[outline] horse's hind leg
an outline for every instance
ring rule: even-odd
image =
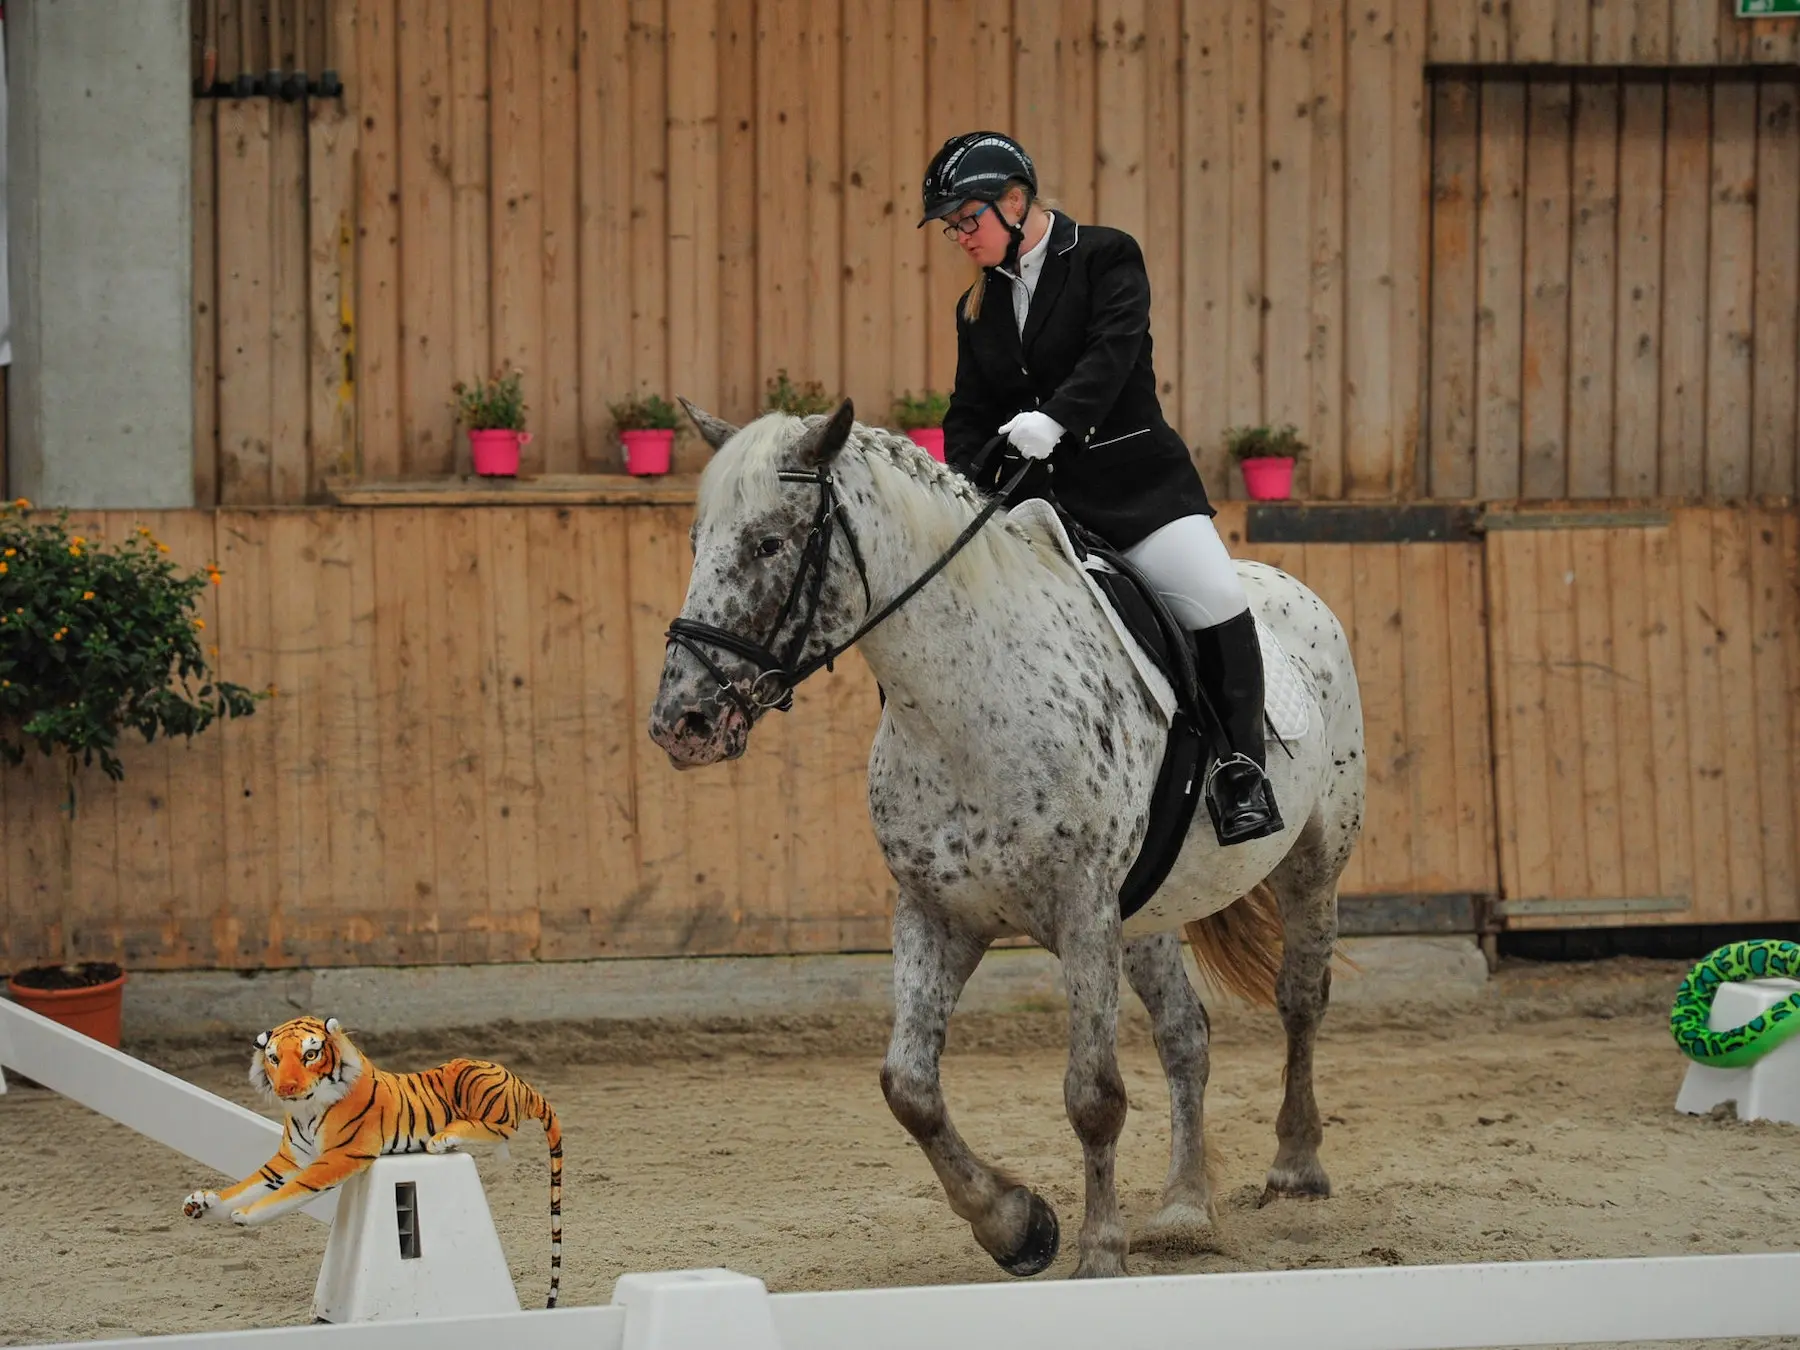
[[[1279,1197],[1325,1198],[1332,1190],[1318,1153],[1324,1130],[1314,1094],[1314,1044],[1329,999],[1330,963],[1337,936],[1336,886],[1342,863],[1329,864],[1339,851],[1319,844],[1320,831],[1314,826],[1304,833],[1292,852],[1268,879],[1278,900],[1283,924],[1283,957],[1276,988],[1278,1009],[1287,1035],[1284,1097],[1276,1122],[1278,1149],[1259,1206]]]
[[[909,902],[902,892],[893,925],[895,1016],[888,1053],[880,1076],[890,1111],[920,1146],[943,1186],[952,1211],[969,1223],[977,1242],[1011,1275],[1034,1276],[1052,1264],[1059,1249],[1059,1228],[1054,1210],[1040,1196],[975,1156],[951,1124],[942,1092],[939,1069],[948,1021],[963,987],[983,956],[987,942],[975,933],[949,927],[940,916]]]
[[[1171,1117],[1170,1164],[1159,1211],[1144,1224],[1134,1247],[1164,1247],[1184,1249],[1206,1246],[1216,1216],[1204,1140],[1203,1099],[1209,1073],[1209,1019],[1183,964],[1180,939],[1176,933],[1156,933],[1125,943],[1123,964],[1129,981],[1151,1016],[1155,1043],[1170,1091]]]

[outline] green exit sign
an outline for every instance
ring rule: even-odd
[[[1800,16],[1800,0],[1736,0],[1736,16],[1740,18],[1753,18],[1777,16]]]

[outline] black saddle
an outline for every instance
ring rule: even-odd
[[[1138,855],[1121,886],[1119,898],[1122,919],[1134,915],[1165,880],[1183,845],[1201,796],[1201,787],[1217,737],[1223,733],[1200,688],[1189,637],[1145,576],[1132,564],[1056,508],[1084,563],[1097,557],[1105,566],[1087,568],[1125,626],[1174,689],[1176,705],[1156,783],[1153,788],[1144,838]]]

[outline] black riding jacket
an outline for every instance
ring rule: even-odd
[[[975,457],[1002,424],[1021,411],[1041,410],[1066,430],[1050,458],[1048,474],[1032,473],[1017,495],[1048,492],[1075,520],[1121,551],[1183,514],[1215,514],[1187,446],[1163,418],[1153,370],[1149,280],[1136,239],[1121,230],[1079,223],[1057,211],[1021,340],[1008,275],[991,268],[980,313],[973,323],[964,318],[963,300],[957,304],[958,360],[955,383],[944,422],[946,460],[971,477]],[[990,492],[1018,465],[994,453],[977,481]]]

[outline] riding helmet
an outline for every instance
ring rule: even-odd
[[[927,168],[922,187],[923,216],[918,225],[944,217],[968,199],[992,202],[1002,194],[1010,180],[1022,180],[1033,198],[1038,191],[1034,164],[1021,145],[1005,133],[982,131],[955,135],[945,142]]]

